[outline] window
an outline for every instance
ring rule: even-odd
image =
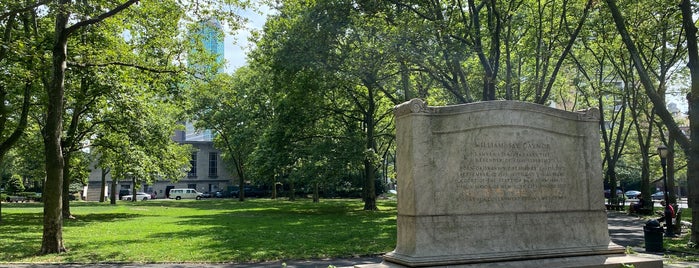
[[[197,152],[192,152],[190,161],[191,167],[190,171],[188,173],[188,177],[197,177]]]
[[[217,177],[217,161],[218,153],[214,152],[210,152],[209,155],[209,177]]]
[[[196,184],[188,184],[187,188],[190,189],[196,189]]]

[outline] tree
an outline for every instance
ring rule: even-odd
[[[558,75],[576,42],[594,2],[586,0],[584,4],[574,1],[525,1],[521,0],[505,1],[404,1],[394,0],[396,17],[388,17],[389,22],[411,29],[405,32],[403,41],[408,43],[405,47],[418,71],[426,73],[452,95],[455,102],[464,103],[476,100],[515,99],[543,104],[547,102],[556,83],[563,79]],[[505,71],[504,86],[500,74]],[[414,16],[408,17],[411,12]]]
[[[223,160],[237,173],[240,192],[238,196],[240,201],[245,201],[245,183],[250,180],[248,173],[248,164],[253,151],[256,147],[261,133],[267,127],[269,119],[272,115],[271,101],[264,92],[267,88],[264,77],[258,74],[255,70],[244,67],[237,70],[233,77],[223,74],[219,74],[211,81],[198,86],[197,94],[193,96],[194,102],[195,119],[198,127],[213,130],[216,134],[214,140],[216,148],[221,148]]]
[[[19,175],[17,174],[13,174],[7,183],[8,188],[8,192],[13,193],[18,193],[24,191],[25,187],[24,186],[23,178]]]
[[[279,151],[288,152],[289,156],[280,169],[290,175],[290,186],[302,181],[317,185],[319,178],[307,172],[329,162],[316,150],[336,139],[345,142],[357,142],[355,138],[362,135],[360,156],[364,181],[363,186],[364,210],[376,210],[376,182],[381,156],[378,149],[381,143],[392,141],[392,106],[402,101],[396,94],[392,85],[398,85],[404,76],[397,75],[400,61],[394,56],[395,48],[390,37],[395,36],[383,23],[381,10],[369,3],[354,6],[350,1],[321,1],[314,3],[287,1],[280,9],[280,15],[273,17],[268,24],[264,38],[259,42],[261,49],[267,53],[260,53],[259,60],[265,60],[275,73],[278,89],[283,89],[283,98],[275,108],[279,126],[274,128],[269,136],[287,142],[272,142],[278,148],[288,144],[296,145]],[[334,122],[343,122],[346,126],[339,130]],[[337,128],[333,131],[328,131],[323,127],[330,125]]]
[[[36,48],[30,41],[34,36],[36,32],[31,22],[32,10],[33,5],[25,6],[9,3],[1,3],[4,13],[0,13],[0,29],[3,34],[0,40],[0,70],[4,71],[0,82],[0,161],[3,161],[6,154],[19,140],[27,125],[32,93],[37,89],[37,84],[34,79],[36,64],[35,56],[31,51]],[[0,200],[0,222],[2,222],[2,200]]]
[[[176,5],[159,6],[159,3],[140,3],[137,8],[126,10],[116,16],[116,20],[103,21],[100,25],[82,29],[69,44],[72,48],[73,54],[68,63],[73,71],[67,76],[66,83],[74,86],[68,87],[66,94],[66,109],[65,122],[69,122],[62,140],[65,161],[64,174],[65,181],[72,177],[69,171],[74,168],[69,160],[77,152],[83,149],[86,140],[93,136],[99,125],[110,124],[112,128],[120,128],[119,124],[127,125],[139,122],[143,125],[168,123],[172,119],[180,115],[181,111],[169,112],[175,107],[184,106],[180,84],[188,72],[198,76],[198,70],[191,68],[192,64],[185,65],[178,60],[191,44],[183,45],[178,36],[180,32],[180,21],[186,12]],[[154,119],[148,121],[123,121],[115,120],[107,115],[110,109],[123,109],[112,105],[140,106],[132,102],[137,100],[151,102],[169,113],[158,114],[167,121],[159,122]],[[71,218],[68,195],[68,183],[64,183],[63,204],[63,217]],[[153,142],[152,147],[173,146],[160,142]],[[158,97],[146,96],[144,89],[155,93]],[[162,154],[163,160],[159,165],[175,159],[166,159],[167,154]],[[146,173],[144,180],[151,180],[152,173]],[[158,133],[153,133],[157,138],[169,140]],[[137,161],[132,163],[148,164],[153,162]],[[158,126],[151,129],[160,129],[164,127]],[[129,38],[123,38],[126,32]],[[160,153],[157,150],[149,153]]]
[[[109,96],[111,106],[102,107],[102,120],[108,123],[101,124],[97,127],[95,133],[96,137],[93,141],[94,155],[98,156],[98,166],[110,172],[114,181],[121,179],[133,179],[134,193],[142,183],[150,183],[159,179],[176,179],[184,177],[189,165],[189,157],[191,153],[191,146],[181,145],[171,139],[172,134],[177,126],[176,122],[181,120],[179,107],[178,103],[165,98],[154,89],[137,85],[127,90],[110,92]],[[111,187],[114,193],[116,187]],[[112,203],[116,202],[113,197]]]
[[[582,46],[577,55],[571,56],[581,77],[576,85],[577,89],[581,94],[584,105],[591,106],[595,103],[600,111],[600,124],[602,140],[603,160],[606,188],[615,189],[617,184],[617,176],[616,167],[622,158],[630,130],[628,117],[629,113],[629,100],[632,93],[632,81],[627,80],[634,75],[624,75],[623,69],[626,65],[623,61],[623,57],[612,57],[612,55],[619,55],[616,50],[618,42],[609,32],[608,25],[600,22],[605,18],[602,16],[595,16],[589,21],[585,33],[589,38],[581,40]],[[617,199],[616,190],[610,190],[610,200]],[[579,104],[573,103],[574,107]]]
[[[688,55],[688,67],[691,79],[691,91],[687,98],[689,106],[690,137],[686,137],[675,121],[665,105],[663,96],[657,91],[640,55],[638,48],[628,31],[625,20],[615,0],[605,0],[611,13],[618,31],[632,59],[646,94],[654,106],[654,111],[660,118],[672,137],[677,141],[679,146],[684,150],[688,158],[688,170],[687,175],[689,191],[689,207],[699,207],[699,164],[699,49],[697,45],[697,29],[694,22],[691,2],[687,0],[682,0],[679,6],[682,17],[681,29],[685,32]],[[699,211],[693,213],[692,237],[690,241],[696,244],[699,240],[699,223],[695,219],[699,219]]]
[[[46,171],[47,177],[43,194],[44,206],[44,227],[41,252],[43,254],[65,252],[62,236],[62,200],[63,178],[64,158],[62,153],[61,138],[63,126],[63,106],[65,87],[65,76],[67,56],[67,45],[69,37],[79,28],[95,24],[120,12],[134,4],[138,0],[129,0],[104,13],[99,14],[91,19],[83,20],[68,26],[71,15],[70,0],[59,0],[56,4],[54,12],[55,20],[55,30],[53,35],[52,60],[51,74],[49,83],[46,87],[48,99],[46,111],[46,124],[42,132],[44,136],[44,144],[46,151]]]
[[[47,101],[46,105],[45,124],[42,130],[46,155],[45,159],[46,179],[43,196],[44,200],[44,226],[41,254],[58,253],[65,251],[62,236],[62,207],[63,171],[65,160],[63,153],[63,124],[67,62],[69,58],[67,47],[70,41],[80,30],[98,26],[104,21],[131,8],[140,1],[134,0],[125,0],[117,5],[107,1],[94,2],[80,1],[58,0],[53,2],[45,1],[39,1],[35,3],[17,7],[14,13],[31,11],[35,14],[42,14],[32,17],[41,19],[42,25],[49,23],[53,25],[53,30],[41,28],[41,36],[47,35],[51,45],[46,54],[50,55],[50,71],[45,80],[45,85]],[[238,3],[221,3],[214,1],[195,1],[184,3],[171,2],[167,4],[142,1],[134,14],[146,14],[140,12],[157,9],[161,10],[172,7],[192,10],[190,16],[214,16],[220,19],[228,17],[226,21],[237,22],[238,16],[233,14],[232,7]],[[147,41],[158,38],[157,25],[163,21],[154,20],[151,16],[148,20],[144,20],[139,23],[129,24],[134,31],[140,27],[156,30],[153,34],[137,40],[146,40],[143,44],[159,50],[158,56],[169,55],[175,51],[163,50]],[[151,57],[171,63],[171,58]],[[183,22],[179,19],[170,23],[177,24]],[[117,66],[121,63],[109,63]]]

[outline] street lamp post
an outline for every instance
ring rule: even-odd
[[[666,230],[665,236],[674,236],[672,225],[672,216],[670,212],[666,207],[671,205],[668,198],[667,177],[667,157],[669,152],[667,146],[662,145],[657,148],[658,154],[660,156],[663,178],[663,189],[665,205],[663,208]]]

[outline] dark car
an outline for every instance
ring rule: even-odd
[[[247,186],[245,187],[244,188],[244,196],[247,197],[262,197],[266,195],[266,191],[260,188],[251,186]],[[232,197],[236,197],[235,198],[239,197],[240,191],[238,187],[235,187],[231,192]]]
[[[625,196],[630,199],[634,199],[638,198],[639,195],[641,195],[641,192],[636,190],[629,190],[624,193]]]
[[[226,198],[231,197],[231,196],[230,192],[224,191],[216,191],[213,195],[213,197],[220,198]]]
[[[131,195],[131,191],[127,189],[121,189],[119,190],[118,199],[121,200],[122,200],[123,196],[126,196]]]
[[[662,191],[659,191],[651,195],[651,198],[654,200],[660,200],[664,199],[665,195],[666,194]]]

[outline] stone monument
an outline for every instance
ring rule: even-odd
[[[496,101],[441,107],[429,107],[421,100],[415,99],[395,107],[396,125],[398,193],[397,244],[395,250],[384,255],[384,262],[373,266],[382,267],[422,267],[429,266],[470,267],[621,267],[621,263],[644,267],[662,267],[662,262],[624,255],[624,248],[612,243],[609,236],[603,197],[602,171],[599,142],[599,112],[595,109],[574,113],[535,104],[515,101]]]

